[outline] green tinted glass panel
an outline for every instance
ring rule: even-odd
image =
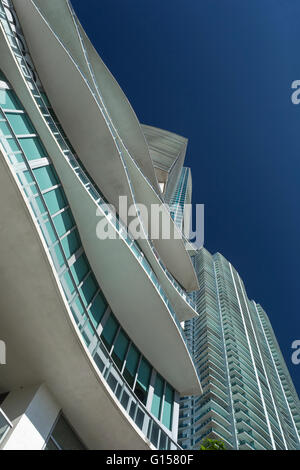
[[[47,165],[42,167],[34,169],[33,168],[33,172],[39,186],[39,187],[42,191],[58,184],[59,184],[59,182],[55,171],[52,165]]]
[[[82,300],[84,301],[85,305],[88,305],[91,301],[94,296],[95,295],[98,288],[97,282],[92,274],[90,274],[80,289]]]
[[[12,90],[6,90],[0,89],[0,107],[4,109],[17,110],[23,110],[23,108],[17,98],[15,94]]]
[[[46,208],[40,196],[36,197],[35,196],[34,202],[31,202],[31,204],[36,215],[38,215],[42,214],[46,212]],[[37,209],[36,207],[37,205]]]
[[[164,381],[161,376],[157,374],[155,383],[154,392],[152,403],[151,413],[157,418],[159,419],[160,417],[162,399],[164,388]]]
[[[148,390],[152,368],[148,361],[144,358],[142,358],[139,369],[137,381],[142,388],[146,391]]]
[[[35,132],[33,127],[29,119],[25,114],[21,114],[7,113],[6,116],[15,134],[18,135],[34,134]]]
[[[6,136],[10,136],[11,134],[11,132],[8,126],[5,121],[0,121],[0,135]]]
[[[64,274],[64,278],[68,288],[69,289],[71,294],[75,291],[75,287],[73,283],[70,275],[68,271]]]
[[[31,174],[28,170],[23,171],[22,173],[27,184],[33,183],[33,178]],[[22,181],[24,181],[23,178]]]
[[[105,343],[108,348],[110,348],[112,344],[117,331],[119,325],[116,319],[113,314],[111,314],[106,322],[103,330],[101,336]]]
[[[123,363],[128,347],[129,343],[129,339],[128,337],[123,330],[120,330],[114,346],[114,353]]]
[[[46,94],[43,92],[41,92],[41,95],[43,99],[45,104],[47,107],[51,107],[51,106]]]
[[[49,234],[51,241],[51,243],[54,243],[57,239],[56,235],[54,231],[50,222],[48,220],[45,224],[45,228],[46,228],[48,234]]]
[[[76,321],[77,324],[78,322],[84,313],[84,310],[82,305],[78,296],[77,296],[75,300],[72,304],[71,309],[73,315]]]
[[[32,160],[47,157],[47,154],[39,139],[40,138],[35,137],[31,138],[32,137],[28,138],[20,138],[19,141],[20,144],[24,153],[28,160]]]
[[[62,239],[61,243],[66,257],[68,258],[73,254],[80,248],[81,244],[79,236],[77,230],[73,230],[72,232]]]
[[[61,248],[60,247],[58,243],[54,248],[54,252],[58,263],[60,267],[64,264],[64,260]]]
[[[102,293],[98,293],[98,294],[95,298],[89,310],[90,316],[93,323],[96,328],[99,324],[107,308],[107,303]]]
[[[44,198],[49,211],[51,215],[52,215],[65,207],[67,204],[63,191],[60,189],[55,189],[44,194]]]
[[[8,138],[4,140],[4,145],[6,152],[10,153],[11,152],[20,152],[20,150],[14,138]],[[21,155],[19,158],[23,159],[22,158]]]
[[[127,357],[126,364],[126,368],[130,374],[130,375],[134,376],[136,373],[136,372],[138,365],[140,354],[136,347],[132,344],[130,347]]]
[[[53,218],[54,223],[59,236],[61,236],[64,234],[73,227],[74,227],[75,223],[70,210],[68,209],[67,209]]]
[[[174,391],[172,387],[168,384],[166,384],[165,397],[164,405],[163,410],[162,422],[167,428],[171,429],[172,425],[172,415],[174,396]]]
[[[71,267],[71,271],[77,285],[82,281],[85,276],[86,276],[90,269],[88,262],[85,255],[81,255]]]

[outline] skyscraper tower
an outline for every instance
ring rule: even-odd
[[[201,441],[205,438],[221,439],[228,449],[299,449],[300,413],[299,400],[267,315],[260,305],[248,299],[243,281],[232,265],[219,253],[212,255],[204,247],[194,256],[194,264],[198,277],[200,289],[193,294],[197,307],[199,317],[185,322],[185,331],[203,384],[203,395],[186,397],[181,400],[179,432],[179,440],[183,448],[199,448]]]

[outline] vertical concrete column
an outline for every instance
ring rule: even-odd
[[[172,426],[172,438],[177,442],[178,431],[179,417],[180,397],[178,392],[175,392],[174,399],[173,409]]]
[[[41,450],[44,446],[47,438],[59,414],[60,408],[46,386],[43,384],[11,391],[2,403],[1,407],[14,426],[7,435],[2,444],[2,450]]]

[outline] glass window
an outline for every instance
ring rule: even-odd
[[[54,246],[53,251],[54,252],[53,255],[55,264],[59,264],[58,265],[60,268],[63,264],[64,266],[64,260],[61,248],[60,247],[59,243],[58,243]]]
[[[97,328],[107,308],[107,303],[102,293],[99,292],[95,298],[89,310],[89,315],[90,313],[91,320],[95,327]]]
[[[71,256],[80,248],[81,244],[78,232],[75,228],[72,232],[62,239],[61,243],[65,254],[66,258],[69,258]]]
[[[124,371],[124,377],[130,386],[132,387],[134,383],[134,379],[136,374],[137,369],[140,356],[140,354],[137,348],[132,344],[131,344],[127,357],[126,361],[126,365]]]
[[[162,400],[164,389],[164,381],[161,376],[157,374],[155,383],[154,392],[152,403],[151,413],[157,418],[160,419],[161,409]]]
[[[149,385],[151,374],[152,368],[148,361],[144,358],[142,358],[139,368],[136,386],[135,387],[135,393],[140,400],[146,406]]]
[[[87,259],[85,255],[81,255],[71,267],[71,271],[77,285],[82,281],[85,276],[86,276],[90,269]]]
[[[172,427],[172,416],[174,397],[174,391],[172,387],[168,384],[166,384],[165,395],[164,405],[163,410],[162,423],[169,429],[173,428]]]
[[[69,289],[71,296],[74,293],[75,289],[75,287],[70,275],[71,274],[67,271],[64,275],[65,284],[64,286],[66,294],[68,294],[68,292],[65,287],[67,287]]]
[[[53,218],[53,221],[59,236],[61,237],[63,235],[73,227],[74,227],[75,223],[75,222],[72,215],[70,210],[68,209],[67,209]]]
[[[41,92],[41,95],[47,107],[51,107],[50,103],[47,96],[44,92]]]
[[[46,208],[40,196],[36,196],[34,200],[30,202],[31,205],[34,211],[34,212],[38,217],[46,212]]]
[[[0,89],[0,107],[4,109],[17,110],[23,110],[23,108],[20,103],[15,94],[12,90],[6,90]]]
[[[50,243],[53,244],[57,239],[56,235],[51,224],[49,220],[48,221],[44,223],[45,228],[50,238]],[[46,239],[48,246],[49,244],[49,243],[47,239]]]
[[[7,136],[11,136],[11,132],[6,122],[4,121],[0,121],[0,135]]]
[[[85,450],[83,445],[77,436],[64,417],[60,416],[53,430],[49,440],[46,447],[47,450],[54,450],[58,448],[61,450]],[[51,441],[53,437],[54,443],[50,444],[50,439]]]
[[[25,138],[20,138],[19,141],[20,144],[24,153],[28,160],[40,159],[41,158],[47,157],[47,154],[39,138],[35,137],[30,137]]]
[[[34,169],[33,170],[34,175],[41,190],[42,191],[58,184],[59,184],[59,181],[56,173],[54,169],[53,165],[47,165],[42,167]]]
[[[111,347],[117,331],[118,330],[119,324],[113,314],[111,314],[107,320],[104,327],[102,332],[101,337],[108,350],[110,350]]]
[[[55,213],[64,208],[67,204],[67,202],[65,198],[64,193],[60,188],[50,191],[45,194],[44,193],[44,198],[49,211],[51,215],[55,214]]]
[[[125,332],[121,329],[115,342],[112,356],[120,370],[123,364],[130,340],[129,339]]]
[[[83,301],[86,306],[90,304],[91,301],[95,295],[98,289],[98,286],[95,277],[91,273],[84,282],[81,288],[80,287],[81,296]]]
[[[4,140],[3,138],[2,141],[4,146],[7,153],[21,152],[21,151],[18,146],[16,140],[13,138],[7,138]],[[22,157],[21,154],[19,158],[20,158],[22,162]]]
[[[72,305],[71,308],[72,313],[75,320],[77,324],[80,322],[85,314],[84,309],[80,301],[79,296],[76,296],[75,300]]]
[[[21,114],[7,113],[6,116],[15,134],[18,135],[34,134],[35,132],[33,127],[29,119],[25,114]]]

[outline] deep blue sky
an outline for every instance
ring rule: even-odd
[[[72,0],[73,5],[87,33],[104,61],[116,78],[142,122],[176,132],[189,138],[186,164],[192,168],[193,182],[193,203],[205,203],[205,246],[212,252],[219,251],[232,262],[244,280],[249,297],[262,304],[269,316],[296,386],[300,393],[300,365],[294,366],[291,362],[291,342],[300,338],[299,253],[298,245],[300,238],[299,205],[300,170],[300,107],[292,104],[290,98],[292,81],[300,78],[300,0]]]

